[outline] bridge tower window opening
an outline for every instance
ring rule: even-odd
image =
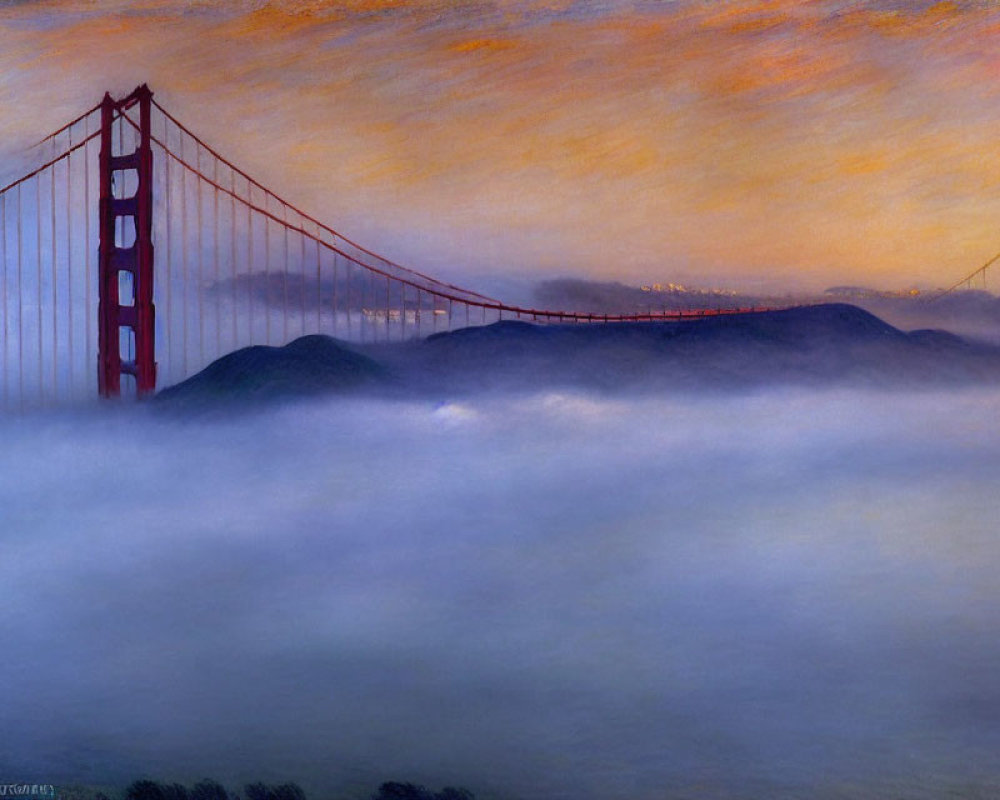
[[[123,362],[128,362],[133,359],[135,346],[135,332],[132,326],[128,325],[119,326],[119,356]]]
[[[135,286],[132,272],[127,270],[118,270],[118,279],[119,305],[123,308],[131,308],[135,306]]]

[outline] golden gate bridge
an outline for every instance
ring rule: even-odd
[[[321,333],[358,343],[404,340],[510,318],[545,323],[607,323],[681,319],[769,310],[741,307],[607,314],[521,307],[434,278],[374,253],[276,194],[212,148],[157,102],[145,84],[119,100],[110,96],[42,140],[38,147],[47,152],[38,167],[0,189],[0,308],[4,333],[0,355],[1,404],[8,408],[49,404],[94,396],[145,395],[190,376],[223,354],[251,344],[279,345],[306,334]]]

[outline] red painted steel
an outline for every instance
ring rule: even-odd
[[[106,93],[101,105],[101,117],[99,165],[99,265],[98,344],[98,380],[99,392],[102,397],[120,396],[121,364],[118,335],[118,274],[111,263],[115,248],[115,217],[112,210],[112,130],[116,106],[110,94]]]
[[[100,394],[107,399],[121,394],[121,376],[126,373],[135,376],[137,395],[142,397],[155,391],[156,379],[155,346],[155,310],[153,302],[152,186],[152,156],[150,122],[152,93],[145,83],[121,101],[116,101],[107,93],[101,105],[101,126],[99,224],[99,272],[98,377]],[[132,153],[115,155],[113,151],[112,128],[115,120],[124,110],[139,105],[139,147]],[[131,198],[113,198],[113,173],[133,169],[137,175],[137,193]],[[114,238],[118,218],[134,220],[135,241],[131,247],[120,247]],[[119,281],[121,272],[130,274],[133,291],[133,304],[124,306],[120,304]],[[134,361],[122,360],[120,342],[122,328],[130,330],[134,338]]]

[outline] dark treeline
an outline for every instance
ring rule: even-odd
[[[223,785],[214,780],[205,779],[189,787],[176,783],[165,783],[149,780],[137,780],[130,784],[124,792],[123,800],[307,800],[305,792],[295,783],[276,784],[252,783],[244,786],[241,794],[228,791]],[[372,796],[370,800],[475,800],[474,794],[464,788],[446,787],[437,792],[412,783],[384,782]],[[94,800],[110,800],[106,794],[99,792],[91,796]]]
[[[378,792],[372,796],[372,800],[475,800],[474,795],[467,790],[461,788],[447,787],[436,793],[432,792],[421,786],[408,783],[387,782],[381,785]]]

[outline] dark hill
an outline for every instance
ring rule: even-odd
[[[510,321],[459,330],[409,342],[352,347],[323,336],[308,336],[282,348],[252,347],[232,353],[189,380],[160,394],[160,401],[175,404],[222,399],[261,400],[367,387],[384,391],[469,393],[485,389],[532,389],[548,386],[576,387],[602,390],[741,389],[784,384],[820,386],[841,385],[915,388],[1000,381],[1000,348],[968,341],[941,331],[902,332],[854,305],[829,304],[762,313],[707,317],[689,321],[546,326]]]
[[[714,316],[690,321],[584,325],[539,326],[513,321],[432,336],[407,351],[387,349],[382,355],[415,384],[489,388],[545,384],[572,385],[609,390],[628,388],[736,389],[771,384],[897,386],[911,387],[1000,380],[1000,348],[976,344],[944,332],[924,331],[906,334],[865,311],[851,305],[829,304],[762,313]]]
[[[192,377],[157,394],[155,402],[167,407],[179,409],[212,407],[221,404],[253,405],[284,399],[352,390],[381,383],[386,378],[384,368],[372,359],[327,336],[309,335],[298,339],[283,347],[255,346],[240,349],[220,358]]]

